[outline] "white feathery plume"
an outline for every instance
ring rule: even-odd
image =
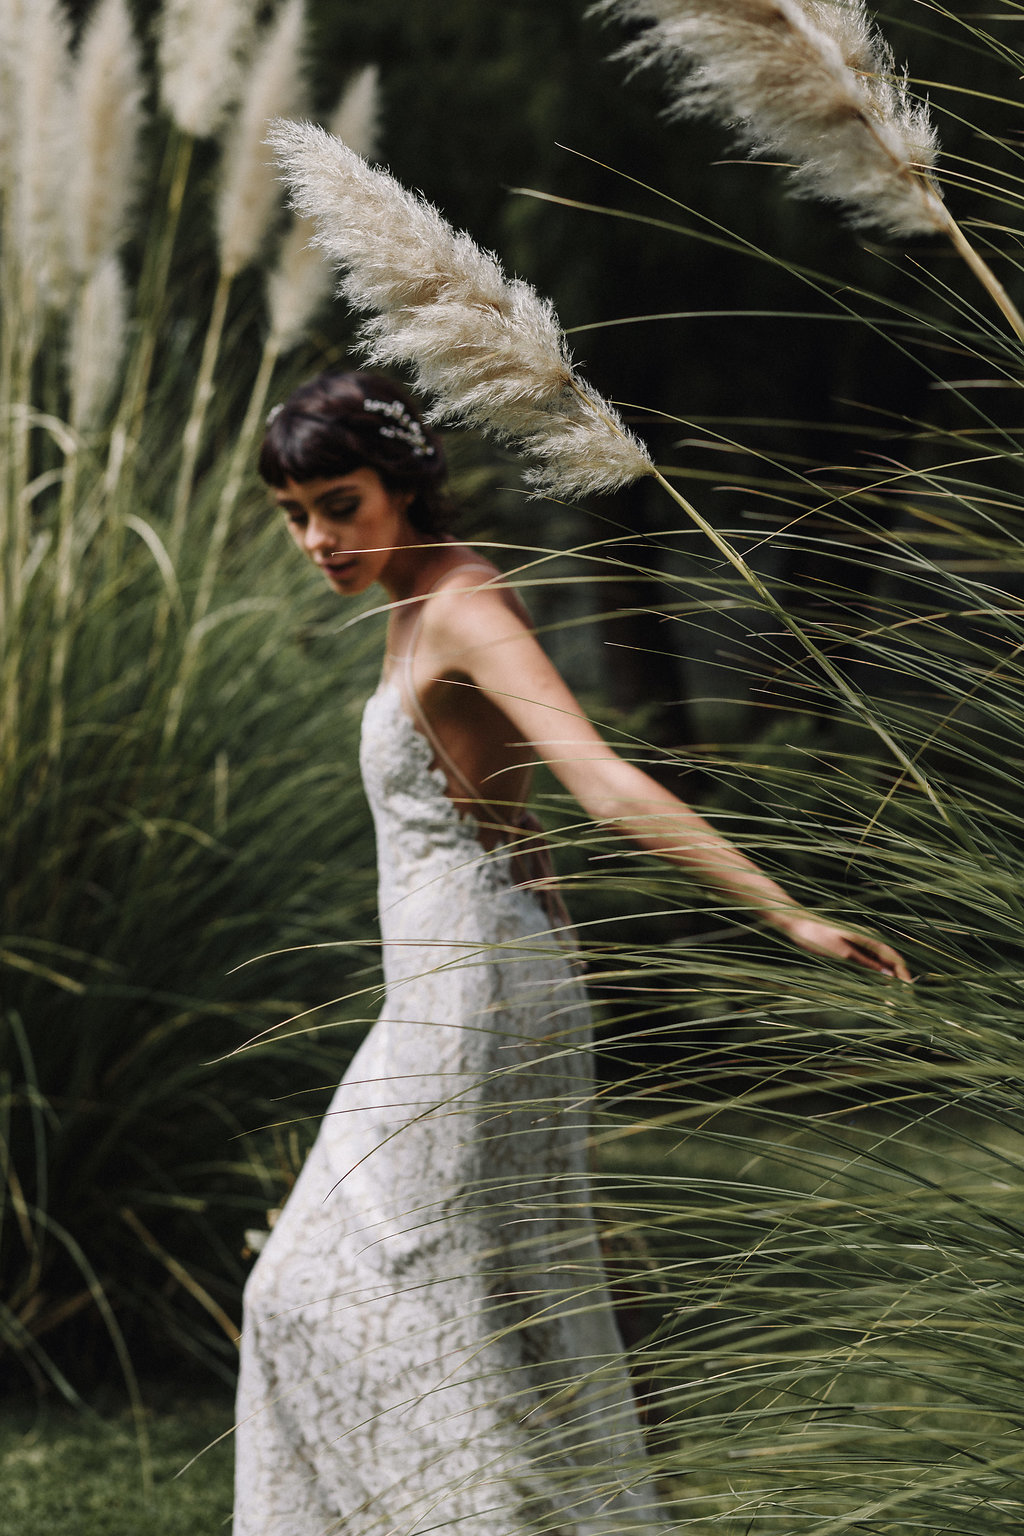
[[[506,278],[496,258],[453,229],[428,202],[405,189],[385,171],[373,168],[343,143],[312,124],[280,122],[270,135],[299,213],[317,220],[317,241],[342,272],[340,291],[355,308],[374,313],[362,330],[369,362],[376,365],[412,367],[418,387],[434,397],[433,419],[465,421],[520,446],[542,462],[527,478],[536,493],[570,497],[619,487],[654,468],[644,448],[625,427],[612,407],[576,374],[553,308],[522,280]]]
[[[217,232],[222,270],[231,277],[255,259],[280,200],[280,184],[265,142],[270,121],[299,112],[304,94],[302,59],[305,0],[288,0],[279,15],[265,33],[246,79],[244,94],[228,135],[216,213]]]
[[[899,125],[908,154],[908,161],[920,174],[932,171],[939,153],[937,135],[926,104],[911,97],[906,67],[898,70],[890,44],[868,17],[863,0],[799,0],[813,24],[835,42],[846,65],[858,78],[871,103],[876,120]],[[933,183],[932,190],[941,195]]]
[[[97,264],[79,291],[71,329],[69,365],[72,423],[78,430],[91,431],[99,426],[119,375],[127,330],[127,293],[119,256],[113,251]]]
[[[794,186],[803,193],[844,203],[856,222],[881,225],[897,236],[950,231],[941,196],[930,174],[938,150],[926,108],[911,100],[905,76],[896,71],[890,48],[868,19],[861,0],[600,0],[593,10],[648,25],[620,54],[644,64],[657,61],[667,69],[673,90],[673,114],[715,116],[735,129],[751,150],[784,155],[791,163]]]
[[[16,129],[16,75],[20,29],[26,0],[0,0],[0,194],[6,197],[11,193],[14,149]]]
[[[592,11],[646,24],[645,30],[620,53],[643,64],[658,61],[667,68],[674,92],[675,115],[710,115],[726,121],[752,150],[777,152],[789,160],[796,189],[845,204],[856,223],[881,225],[897,236],[938,233],[947,236],[1022,341],[1024,320],[1005,288],[946,208],[932,173],[938,148],[926,108],[910,98],[905,72],[897,72],[888,45],[868,19],[863,0],[597,0]]]
[[[72,73],[73,174],[67,180],[68,238],[72,267],[83,278],[120,246],[127,232],[129,210],[137,187],[140,136],[144,88],[140,54],[126,0],[100,0],[86,26]]]
[[[67,293],[68,261],[64,204],[71,137],[69,103],[69,24],[59,0],[32,0],[10,15],[15,52],[10,64],[11,155],[10,160],[10,200],[7,236],[17,253],[26,290],[38,301],[58,304]]]
[[[160,20],[158,53],[161,79],[161,100],[179,128],[193,137],[206,137],[215,133],[240,92],[246,58],[255,29],[253,0],[166,0]]]
[[[332,270],[315,242],[316,224],[312,219],[296,214],[283,242],[276,265],[267,278],[266,289],[272,343],[279,354],[297,345],[303,338],[314,315],[332,290]],[[376,148],[380,112],[379,73],[376,65],[367,65],[347,84],[328,124],[328,131],[362,157],[373,158]]]

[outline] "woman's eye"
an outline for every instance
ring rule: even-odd
[[[344,503],[332,504],[324,508],[325,515],[334,519],[342,519],[353,515],[358,509],[358,503],[354,502],[342,502]]]

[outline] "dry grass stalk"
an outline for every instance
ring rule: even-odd
[[[245,58],[254,36],[254,8],[249,0],[165,0],[159,26],[159,60],[161,75],[161,101],[179,128],[192,137],[207,137],[217,132],[241,88]]]
[[[332,284],[331,269],[315,242],[316,223],[311,219],[296,215],[282,244],[277,262],[266,283],[267,303],[270,321],[270,341],[278,355],[297,345],[302,339],[314,314],[329,295]],[[379,71],[374,64],[360,70],[346,88],[328,124],[328,131],[364,158],[372,158],[376,148],[379,120]]]
[[[362,330],[366,351],[372,365],[411,367],[418,387],[434,398],[434,418],[465,421],[521,447],[541,463],[526,476],[535,492],[568,497],[613,489],[651,471],[650,458],[610,405],[576,374],[553,308],[522,280],[506,278],[496,258],[453,229],[434,208],[383,171],[372,167],[339,140],[314,125],[280,122],[270,137],[289,181],[296,211],[317,221],[317,242],[342,272],[340,291],[353,307],[373,314]]]
[[[217,233],[222,271],[233,277],[256,257],[281,198],[280,183],[264,140],[271,120],[299,112],[304,95],[302,58],[305,0],[289,0],[272,26],[266,31],[246,80],[244,94],[227,139],[217,210]]]
[[[120,247],[127,232],[129,214],[139,175],[139,136],[142,124],[143,86],[140,51],[125,0],[100,0],[86,27],[72,74],[72,120],[76,161],[74,175],[69,178],[67,201],[69,249],[73,268],[80,276],[86,276]]]

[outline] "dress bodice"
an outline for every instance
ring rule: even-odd
[[[448,795],[445,771],[434,765],[434,749],[405,710],[399,685],[391,679],[383,681],[367,702],[361,727],[360,768],[376,831],[382,937],[386,941],[403,938],[412,927],[421,938],[430,932],[441,938],[474,938],[479,903],[510,902],[517,908],[516,923],[521,928],[525,902],[535,931],[550,924],[537,898],[513,880],[511,855],[505,846],[485,851],[479,839],[476,817],[459,809]]]
[[[360,747],[360,768],[377,835],[379,858],[386,852],[389,859],[415,865],[436,848],[451,852],[483,852],[470,817],[460,812],[448,795],[445,772],[433,763],[434,753],[431,745],[406,712],[398,683],[386,678],[368,700],[364,710]]]

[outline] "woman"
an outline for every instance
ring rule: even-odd
[[[808,949],[906,979],[904,963],[888,946],[818,921],[675,797],[604,744],[532,635],[524,610],[492,565],[445,533],[443,447],[400,391],[379,375],[321,374],[271,414],[259,462],[295,541],[341,597],[381,584],[391,603],[383,680],[364,711],[361,767],[377,830],[386,997],[381,1015],[342,1081],[314,1147],[247,1285],[239,1398],[235,1536],[409,1536],[441,1531],[466,1536],[621,1536],[660,1528],[587,1205],[586,1145],[589,1022],[568,928],[524,802],[534,757],[542,756],[590,816],[683,868]]]

